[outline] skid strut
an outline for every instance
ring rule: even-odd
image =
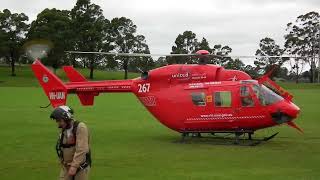
[[[263,139],[255,139],[251,136],[254,134],[254,131],[247,131],[227,132],[220,132],[222,131],[216,132],[198,132],[192,131],[190,132],[181,132],[181,142],[186,142],[187,137],[196,138],[194,137],[200,138],[204,137],[204,138],[206,137],[201,135],[204,133],[210,134],[212,135],[214,139],[219,139],[227,141],[233,140],[233,143],[231,144],[237,145],[254,146],[266,141],[267,141],[275,137],[278,133],[272,134],[271,136],[262,138]],[[220,136],[216,135],[217,134],[221,134],[224,133],[224,134],[228,133],[228,135]],[[236,135],[233,138],[227,136],[232,134]],[[248,134],[248,138],[245,138],[245,135]]]

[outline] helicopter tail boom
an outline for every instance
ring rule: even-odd
[[[94,97],[99,95],[99,93],[110,92],[132,92],[132,86],[133,80],[121,80],[99,81],[88,81],[79,73],[72,67],[68,66],[63,68],[71,82],[65,83],[54,74],[37,59],[32,65],[32,69],[39,82],[48,98],[52,106],[55,107],[66,104],[67,95],[71,93],[72,94],[77,94],[79,98],[82,105],[87,106],[94,104]]]

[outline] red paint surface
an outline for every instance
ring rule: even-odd
[[[134,93],[140,101],[152,115],[168,128],[180,132],[192,131],[197,132],[234,131],[252,131],[281,124],[276,122],[272,119],[271,114],[279,111],[291,117],[290,124],[300,111],[298,107],[292,103],[290,98],[285,98],[275,103],[268,105],[262,105],[257,96],[253,91],[252,86],[271,79],[264,77],[258,81],[254,81],[249,75],[244,72],[235,70],[227,70],[222,67],[213,65],[171,65],[151,70],[147,79],[143,79],[139,78],[128,80],[92,81],[88,81],[71,67],[64,68],[71,82],[64,83],[48,70],[38,59],[32,66],[34,72],[50,101],[53,107],[66,104],[67,93],[77,94],[81,101],[82,105],[93,105],[95,96],[105,92],[130,93]],[[214,104],[215,100],[214,93],[218,91],[227,91],[231,92],[231,107],[216,107]],[[250,95],[254,102],[254,107],[242,107],[241,103],[240,90],[240,86],[247,86],[250,90]],[[205,94],[205,105],[201,106],[195,105],[192,100],[191,94],[201,92]],[[243,80],[251,80],[244,84]],[[282,93],[285,90],[281,89]]]

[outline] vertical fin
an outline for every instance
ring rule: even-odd
[[[52,106],[55,107],[66,104],[67,94],[67,89],[63,82],[54,74],[38,60],[36,60],[32,65],[32,69],[39,82],[48,98]]]
[[[85,77],[76,70],[71,66],[64,66],[63,69],[66,74],[68,78],[71,82],[85,82],[87,81]]]
[[[87,82],[86,78],[81,74],[74,68],[71,66],[64,66],[63,69],[66,74],[68,78],[71,82]],[[94,96],[95,96],[99,95],[97,93],[89,92],[77,92],[77,95],[82,105],[86,106],[93,105],[94,101]]]

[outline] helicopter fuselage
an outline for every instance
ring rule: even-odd
[[[39,82],[50,101],[52,106],[55,107],[66,104],[67,95],[71,93],[77,94],[82,105],[87,106],[94,104],[94,97],[101,93],[112,92],[134,93],[140,101],[147,109],[150,113],[164,125],[171,129],[182,133],[187,132],[253,132],[259,129],[273,126],[285,123],[301,131],[292,121],[296,118],[300,110],[291,100],[292,96],[277,85],[266,76],[262,77],[259,81],[253,80],[249,75],[242,71],[234,70],[227,70],[220,66],[212,65],[169,65],[146,72],[139,78],[127,80],[88,81],[70,65],[63,68],[71,82],[64,83],[38,60],[33,63],[32,68]],[[279,90],[280,94],[275,93],[274,91],[263,85],[264,81],[268,82]]]
[[[296,117],[300,109],[291,102],[283,98],[271,91],[265,89],[244,72],[235,70],[227,70],[222,67],[213,65],[170,65],[150,71],[146,79],[138,78],[133,80],[132,87],[132,92],[137,96],[140,101],[148,110],[152,114],[163,124],[169,128],[179,132],[216,132],[221,131],[226,132],[231,131],[253,131],[283,123]],[[279,110],[289,117],[281,123],[272,116]],[[265,98],[272,96],[277,99],[272,102],[265,103],[261,94],[261,97],[258,93],[270,93]]]

